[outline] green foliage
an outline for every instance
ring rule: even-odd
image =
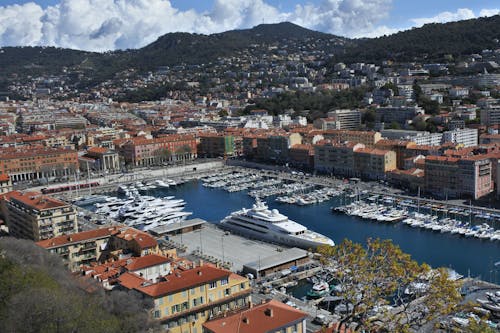
[[[335,58],[333,63],[341,61],[346,63],[363,62],[372,62],[379,63],[384,60],[391,59],[398,61],[411,61],[417,58],[431,60],[444,60],[445,55],[449,54],[456,56],[478,52],[484,49],[495,49],[499,45],[494,41],[500,34],[500,15],[442,24],[437,23],[427,24],[420,28],[416,28],[391,35],[370,39],[359,40],[359,42]]]
[[[154,330],[157,325],[149,322],[146,310],[152,304],[145,304],[141,298],[124,292],[114,292],[105,295],[92,280],[84,285],[70,275],[62,263],[59,257],[51,255],[30,241],[7,238],[0,238],[0,326],[3,332],[106,332],[144,332],[149,329]],[[82,288],[91,288],[92,293],[85,292]]]
[[[323,256],[323,264],[334,267],[333,271],[338,284],[337,293],[348,310],[341,315],[337,330],[355,323],[357,331],[370,331],[379,330],[393,332],[408,332],[425,324],[442,315],[449,313],[461,299],[457,283],[448,279],[448,273],[444,270],[431,270],[427,264],[419,264],[389,240],[368,239],[366,248],[347,239],[335,247],[323,246],[318,249]],[[404,291],[414,283],[425,281],[427,288],[420,290],[416,290],[409,299]],[[399,306],[392,308],[384,307],[392,298]],[[379,309],[378,313],[372,314],[375,308]]]
[[[246,109],[247,113],[254,109],[266,109],[270,114],[275,115],[283,114],[285,110],[292,109],[299,113],[306,110],[310,110],[307,115],[311,121],[317,118],[326,116],[327,112],[335,108],[355,108],[360,106],[367,88],[363,87],[348,90],[331,92],[327,91],[312,93],[299,91],[293,92],[287,92],[268,99],[258,99],[254,105]]]

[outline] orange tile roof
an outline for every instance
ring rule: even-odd
[[[10,177],[6,174],[0,174],[0,182],[6,182],[10,180]]]
[[[87,150],[87,151],[91,153],[103,154],[107,152],[108,152],[108,148],[100,147],[92,147]]]
[[[131,258],[132,262],[130,263],[125,266],[129,271],[134,271],[166,263],[171,262],[171,259],[170,259],[166,257],[154,254],[152,254],[145,256],[141,257]]]
[[[114,227],[96,229],[67,235],[60,236],[45,240],[40,241],[36,243],[39,246],[47,249],[59,247],[81,242],[83,241],[108,237],[118,232],[120,227],[121,226],[112,226]]]
[[[128,228],[126,229],[122,229],[120,233],[116,234],[116,237],[129,241],[133,240],[138,244],[141,249],[144,249],[158,246],[156,239],[147,233],[133,228]]]
[[[119,276],[118,280],[119,284],[128,289],[135,289],[139,287],[145,282],[147,281],[147,280],[134,273],[130,272],[126,272]]]
[[[141,292],[152,297],[157,297],[173,293],[182,290],[188,289],[230,276],[231,272],[226,270],[206,265],[184,271],[176,270],[171,274],[166,276],[166,281],[162,281],[151,285],[137,288],[135,289]]]
[[[39,210],[43,210],[69,206],[69,204],[67,203],[49,196],[44,195],[37,192],[24,192],[24,193],[17,191],[13,191],[10,197],[10,200],[15,200],[29,207]]]
[[[263,333],[275,331],[301,321],[307,317],[306,313],[275,300],[269,301],[252,307],[229,316],[205,322],[203,326],[211,332],[218,333]]]

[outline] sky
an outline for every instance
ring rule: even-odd
[[[142,47],[154,41],[160,36],[170,32],[185,32],[209,34],[230,30],[249,28],[262,23],[273,23],[289,21],[310,29],[352,38],[382,36],[434,22],[440,23],[500,14],[500,3],[496,0],[421,0],[417,1],[407,0],[30,0],[0,0],[0,46],[52,46],[94,51],[104,51]]]

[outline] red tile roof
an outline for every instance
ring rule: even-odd
[[[29,207],[39,210],[43,210],[64,207],[70,205],[67,203],[49,196],[43,195],[39,193],[35,192],[27,192],[23,193],[18,191],[14,191],[10,196],[10,201],[15,200]]]
[[[218,333],[263,333],[275,331],[301,321],[307,317],[306,313],[275,300],[271,300],[267,302],[260,304],[248,309],[226,317],[213,320],[204,323],[203,326],[211,332]]]
[[[117,232],[120,227],[116,226],[113,227],[96,229],[77,233],[74,233],[70,235],[66,235],[60,236],[45,240],[37,242],[36,244],[41,247],[48,249],[55,248],[94,239],[104,238],[109,237]]]
[[[166,280],[152,285],[136,288],[139,291],[152,297],[157,297],[173,293],[182,290],[188,289],[227,277],[231,276],[231,272],[226,270],[206,265],[184,271],[176,270],[171,274],[166,276]]]
[[[132,271],[140,270],[145,268],[154,266],[170,262],[172,260],[166,257],[154,254],[153,254],[142,257],[132,258],[130,259],[133,261],[125,266],[127,270]]]

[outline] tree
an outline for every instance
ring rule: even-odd
[[[445,270],[431,270],[427,264],[419,264],[389,240],[368,239],[366,248],[349,240],[345,240],[335,247],[325,246],[319,248],[319,252],[323,255],[323,263],[333,268],[335,278],[338,283],[336,289],[341,300],[340,306],[344,308],[336,332],[348,326],[356,331],[381,329],[392,332],[407,332],[451,311],[461,298],[456,282],[449,280]],[[395,302],[396,307],[387,307],[391,302]]]

